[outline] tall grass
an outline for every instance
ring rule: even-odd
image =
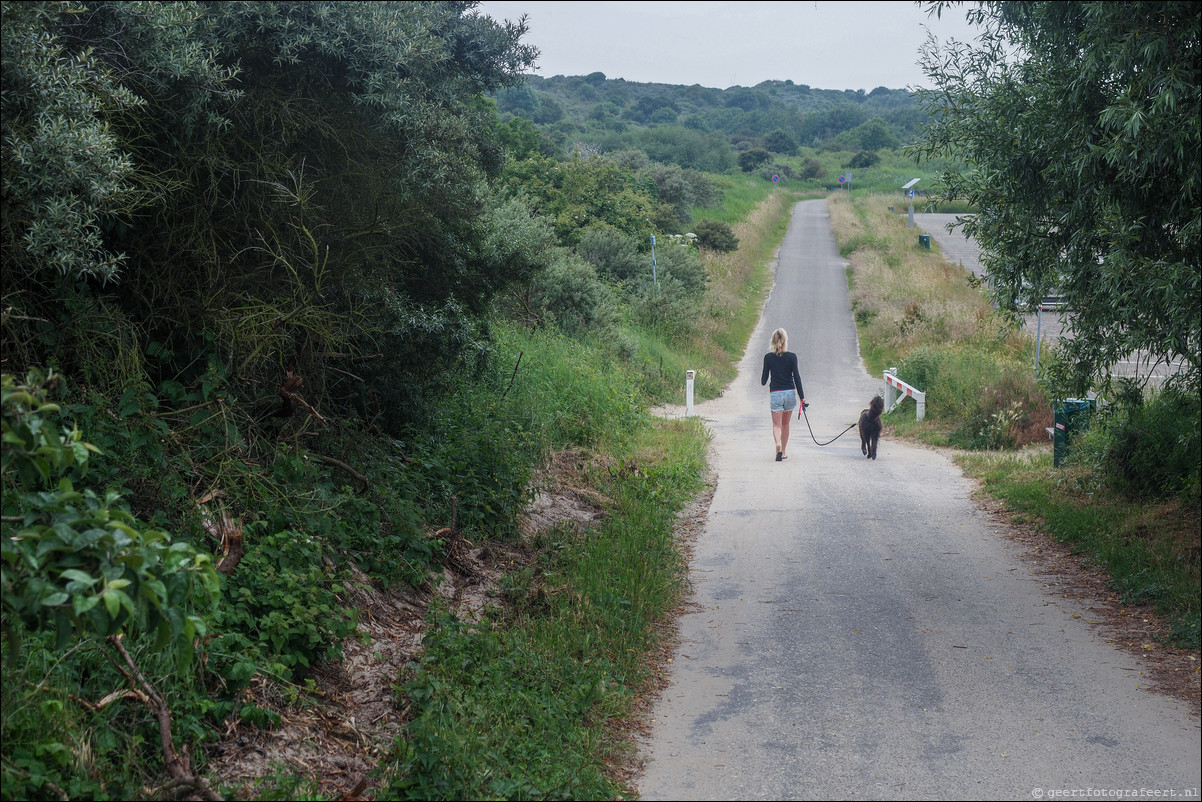
[[[718,207],[695,207],[689,210],[695,220],[709,219],[721,221],[733,226],[742,223],[763,204],[765,200],[777,190],[777,186],[757,175],[745,173],[729,173],[712,177],[723,193],[723,203]]]

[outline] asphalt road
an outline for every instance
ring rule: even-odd
[[[1030,799],[1072,789],[1165,789],[1197,800],[1202,750],[1199,727],[1183,703],[1142,689],[1139,663],[1096,636],[1080,603],[1051,594],[972,499],[973,485],[941,452],[882,440],[877,462],[863,459],[854,430],[825,448],[816,446],[803,420],[794,420],[788,460],[775,463],[766,391],[758,381],[771,330],[782,325],[799,356],[813,433],[824,443],[854,421],[882,382],[867,374],[860,361],[842,261],[833,242],[823,200],[799,203],[779,255],[775,286],[732,385],[722,397],[695,407],[712,429],[717,488],[690,565],[691,607],[680,620],[681,644],[671,664],[670,685],[654,705],[652,732],[642,749],[641,798],[649,800],[738,799]]]

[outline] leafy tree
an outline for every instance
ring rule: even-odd
[[[575,158],[561,163],[549,158],[533,158],[509,164],[503,177],[503,194],[507,197],[523,196],[533,211],[551,222],[562,246],[573,247],[589,227],[609,226],[639,241],[648,241],[652,232],[650,221],[659,203],[653,182],[601,157]]]
[[[766,161],[770,160],[772,156],[770,152],[761,148],[752,148],[741,153],[738,158],[738,162],[740,169],[744,172],[751,172]]]
[[[3,238],[0,248],[8,281],[16,274],[59,274],[110,280],[117,277],[127,256],[109,247],[104,234],[116,216],[128,214],[153,196],[152,182],[139,178],[127,145],[112,125],[114,118],[144,109],[149,92],[173,96],[168,112],[182,124],[173,139],[205,122],[207,98],[227,93],[234,69],[217,64],[212,52],[196,46],[192,35],[204,9],[188,3],[149,4],[121,16],[128,42],[127,59],[138,59],[135,70],[112,70],[103,48],[92,42],[77,43],[83,26],[72,19],[85,10],[83,3],[7,2],[2,3],[3,35],[0,39],[3,91],[0,102],[2,185],[0,203]],[[71,29],[76,45],[54,31]],[[106,9],[98,8],[93,16],[106,17]],[[149,49],[154,57],[139,59]]]
[[[497,127],[497,137],[511,159],[520,160],[539,154],[542,143],[542,138],[538,130],[531,121],[520,117],[516,117]]]
[[[683,168],[721,174],[734,166],[735,160],[729,144],[720,133],[702,131],[676,125],[664,125],[648,130],[642,129],[632,130],[623,139],[646,153],[651,160],[665,164],[674,164]]]
[[[846,136],[853,140],[858,148],[869,151],[896,148],[900,143],[892,128],[881,117],[875,117],[861,124],[847,133]]]
[[[462,337],[479,328],[491,299],[517,276],[482,256],[489,177],[498,175],[505,160],[493,106],[483,94],[517,84],[537,52],[518,43],[526,28],[471,13],[471,4],[430,2],[95,3],[6,4],[4,8],[4,251],[7,292],[19,314],[5,318],[5,346],[28,339],[28,322],[38,317],[78,324],[45,290],[47,267],[73,276],[109,278],[106,314],[138,321],[138,334],[159,341],[171,355],[153,381],[195,379],[180,372],[217,354],[245,398],[273,396],[286,369],[303,376],[310,401],[344,409],[374,389],[398,426],[410,415],[412,396],[463,354]],[[355,358],[387,353],[391,364],[354,383]],[[82,242],[71,252],[54,244],[65,240]]]
[[[880,162],[880,156],[876,152],[870,151],[861,151],[857,153],[847,162],[843,166],[850,169],[862,168],[866,168],[874,166]]]
[[[1045,296],[1060,295],[1073,310],[1058,383],[1069,392],[1080,393],[1099,381],[1105,386],[1107,367],[1136,349],[1185,362],[1184,381],[1197,389],[1199,377],[1200,277],[1200,98],[1202,5],[1192,2],[981,2],[967,14],[982,30],[979,46],[950,41],[943,49],[931,38],[920,59],[935,88],[918,93],[931,121],[915,153],[921,158],[952,157],[966,166],[943,173],[941,197],[966,199],[980,211],[964,224],[964,232],[979,241],[998,304],[1009,310],[1031,308]],[[930,13],[941,14],[959,3],[928,3]]]
[[[786,155],[793,155],[796,153],[798,146],[796,139],[786,131],[781,129],[777,129],[764,137],[763,144],[764,148],[773,152]]]

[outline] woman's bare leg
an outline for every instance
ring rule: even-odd
[[[771,411],[772,421],[773,435],[775,446],[775,451],[779,453],[783,450],[782,437],[782,427],[787,425],[788,412]]]

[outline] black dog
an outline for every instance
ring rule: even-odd
[[[882,427],[881,418],[884,407],[883,399],[878,395],[871,400],[869,408],[862,411],[858,424],[862,452],[867,458],[875,460],[877,455],[878,442]]]

